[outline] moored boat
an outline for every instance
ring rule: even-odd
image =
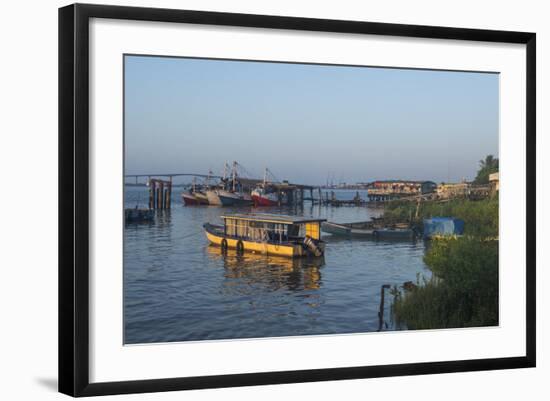
[[[208,205],[209,203],[208,199],[205,193],[198,191],[197,191],[192,194],[196,197],[195,198],[200,202],[200,204]]]
[[[192,187],[188,192],[184,192],[181,194],[182,200],[186,206],[193,205],[207,205],[209,204],[207,196],[199,189],[203,186],[197,186],[196,181],[196,177],[194,177]]]
[[[372,221],[349,223],[342,223],[326,222],[322,223],[322,231],[337,236],[343,236],[355,238],[390,240],[411,240],[416,237],[416,233],[413,229],[403,225],[391,226],[381,226],[379,221]]]
[[[218,194],[218,190],[212,189],[206,191],[206,196],[209,203],[211,205],[221,206],[222,204],[222,202]]]
[[[222,206],[245,206],[253,204],[252,199],[249,197],[247,198],[243,195],[237,193],[231,192],[224,190],[217,190],[217,194],[220,200]]]
[[[264,188],[258,187],[251,192],[251,196],[255,206],[274,206],[278,205],[279,201],[277,194],[272,192],[270,193],[266,192]]]
[[[320,237],[320,225],[325,219],[306,218],[302,217],[270,214],[234,214],[221,216],[224,222],[223,226],[207,223],[203,225],[207,238],[211,244],[220,246],[223,250],[233,248],[240,252],[247,251],[257,253],[290,257],[314,256],[318,257],[324,254],[325,244]]]
[[[198,205],[199,203],[198,199],[191,193],[182,192],[181,196],[182,198],[183,203],[187,206],[192,205]]]
[[[209,204],[208,200],[205,195],[202,194],[198,192],[189,191],[191,192],[184,192],[181,194],[183,202],[187,206],[194,205],[192,206],[199,205],[207,205]]]

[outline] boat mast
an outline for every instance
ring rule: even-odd
[[[232,178],[232,189],[234,193],[236,189],[236,176],[237,162],[235,161],[233,161]]]
[[[226,182],[228,170],[228,164],[226,161],[224,164],[223,176],[222,180],[224,188],[224,189],[228,189],[226,187]]]
[[[209,169],[208,174],[205,181],[205,187],[208,188],[209,188],[210,184],[210,180],[213,173],[211,169]]]

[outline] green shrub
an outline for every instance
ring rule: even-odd
[[[449,239],[432,241],[431,246],[425,256],[425,261],[433,273],[433,278],[412,290],[405,293],[394,291],[393,316],[398,325],[404,323],[410,329],[424,329],[491,326],[498,324],[498,240],[482,240],[472,237],[462,237],[457,239]]]

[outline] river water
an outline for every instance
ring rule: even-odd
[[[379,329],[380,288],[382,284],[401,285],[406,281],[416,281],[418,274],[429,277],[430,273],[423,262],[425,247],[422,241],[389,242],[335,238],[323,233],[323,238],[327,243],[325,255],[321,260],[291,259],[250,254],[238,255],[230,250],[224,257],[217,247],[209,246],[202,227],[204,222],[221,223],[219,216],[224,213],[253,211],[318,217],[337,222],[365,221],[380,214],[380,209],[368,207],[327,207],[306,203],[302,208],[224,208],[213,206],[183,206],[180,195],[181,187],[173,190],[172,210],[157,211],[154,222],[143,224],[126,224],[124,232],[124,336],[125,344],[328,334],[370,332]],[[147,188],[126,186],[125,191],[126,207],[146,207]],[[391,296],[386,292],[384,320],[389,324],[383,330],[394,330],[390,316]],[[334,191],[338,199],[352,199],[356,191]],[[363,199],[367,193],[360,191]]]

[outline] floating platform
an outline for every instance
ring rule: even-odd
[[[154,210],[150,209],[127,208],[125,211],[125,222],[128,223],[151,222],[154,218]]]

